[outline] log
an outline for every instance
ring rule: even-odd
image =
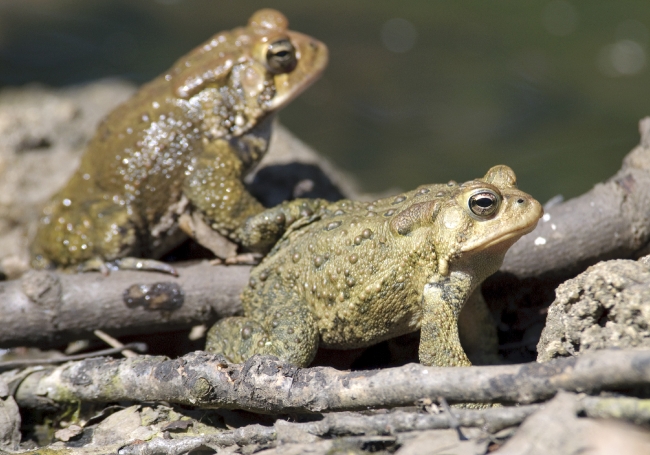
[[[250,266],[212,266],[207,261],[178,267],[179,277],[161,273],[133,271],[116,271],[107,276],[96,273],[74,274],[49,271],[30,271],[20,279],[0,283],[0,318],[2,325],[0,332],[0,348],[23,346],[57,347],[71,341],[93,337],[92,332],[98,329],[116,336],[135,333],[144,334],[178,330],[201,324],[210,324],[220,318],[236,314],[240,309],[239,293],[248,280]]]

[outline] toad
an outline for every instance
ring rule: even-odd
[[[255,354],[270,354],[299,366],[306,366],[312,361],[319,346],[334,349],[350,349],[368,346],[389,338],[420,330],[419,358],[423,365],[464,366],[471,364],[459,341],[458,321],[460,312],[472,293],[484,279],[498,270],[506,252],[520,237],[534,229],[543,212],[541,205],[531,196],[517,189],[515,174],[508,166],[492,167],[484,177],[462,183],[425,185],[407,193],[369,203],[344,200],[334,203],[323,202],[314,214],[295,220],[263,261],[253,269],[248,286],[242,293],[244,316],[227,318],[217,322],[208,333],[207,350],[225,355],[230,361],[241,362]],[[273,218],[278,210],[270,209],[257,216]]]
[[[243,186],[242,177],[261,160],[268,146],[273,115],[314,82],[327,64],[327,47],[315,39],[288,29],[287,19],[278,11],[263,9],[252,15],[247,26],[217,34],[182,58],[169,70],[141,88],[135,95],[107,116],[88,145],[77,171],[45,207],[32,246],[32,264],[35,268],[79,266],[92,269],[110,262],[123,268],[149,268],[170,271],[161,263],[133,258],[158,258],[185,240],[186,234],[179,226],[179,215],[188,212],[199,215],[210,228],[231,239],[252,248],[256,246],[242,236],[241,227],[246,219],[265,209]]]

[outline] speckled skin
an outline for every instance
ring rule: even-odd
[[[507,250],[518,238],[534,229],[543,212],[539,203],[529,195],[517,189],[515,174],[506,166],[495,166],[481,179],[462,184],[426,185],[398,196],[367,203],[344,200],[336,203],[325,203],[313,216],[296,220],[267,257],[252,271],[249,285],[241,294],[245,317],[233,317],[219,321],[209,331],[206,349],[223,354],[232,361],[240,362],[255,354],[271,354],[304,367],[311,362],[319,346],[336,349],[346,349],[368,346],[386,339],[421,329],[419,357],[423,364],[445,366],[471,364],[459,342],[457,322],[461,309],[479,283],[499,268]],[[470,200],[477,211],[488,210],[480,215],[471,212]],[[490,192],[492,199],[487,200],[485,194]]]
[[[240,229],[247,217],[262,212],[263,208],[245,189],[241,178],[263,157],[268,145],[273,114],[317,79],[327,63],[327,50],[324,44],[308,36],[288,30],[286,18],[279,12],[266,9],[254,13],[247,26],[218,34],[182,58],[168,71],[144,86],[130,99],[107,116],[89,144],[78,169],[64,188],[57,193],[46,207],[32,246],[33,266],[39,268],[51,266],[69,266],[91,261],[109,261],[127,256],[157,257],[180,243],[185,237],[176,220],[183,211],[198,211],[212,228],[236,241],[242,240]]]

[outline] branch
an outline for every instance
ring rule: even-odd
[[[492,408],[481,410],[453,410],[453,417],[446,413],[434,415],[411,412],[398,411],[390,414],[364,415],[353,413],[338,413],[328,414],[321,421],[302,423],[294,423],[278,420],[273,427],[269,427],[255,424],[238,429],[204,436],[175,439],[156,438],[146,443],[134,444],[120,449],[120,455],[144,455],[157,453],[176,454],[184,453],[204,446],[218,448],[236,445],[242,446],[252,444],[266,444],[278,440],[280,435],[300,433],[321,437],[360,435],[391,435],[395,433],[452,428],[451,421],[455,419],[464,427],[479,427],[491,433],[520,424],[527,417],[539,409],[542,405],[528,405],[517,407]]]
[[[650,400],[627,397],[593,397],[587,396],[581,398],[578,402],[580,411],[584,412],[586,416],[594,418],[609,419],[618,419],[627,421],[639,425],[647,425],[650,421]]]
[[[476,402],[529,403],[550,398],[560,390],[588,392],[625,389],[650,381],[650,351],[638,350],[605,351],[587,353],[580,357],[558,359],[542,364],[536,363],[502,366],[443,368],[410,364],[402,367],[368,371],[344,372],[326,367],[300,369],[269,357],[255,356],[242,365],[228,363],[222,357],[198,351],[173,360],[162,357],[141,357],[118,360],[99,358],[70,363],[54,368],[31,373],[20,384],[15,395],[19,406],[27,408],[40,408],[73,401],[111,402],[116,401],[164,401],[204,408],[240,409],[262,413],[327,412],[411,405],[422,397],[444,397],[451,402]]]
[[[120,455],[145,455],[158,453],[173,454],[185,453],[203,447],[210,447],[216,450],[225,447],[236,445],[243,446],[254,444],[284,444],[287,449],[292,447],[285,444],[309,440],[309,436],[330,440],[334,437],[368,435],[393,435],[397,433],[454,428],[454,422],[463,427],[475,427],[492,434],[506,428],[517,426],[534,413],[546,408],[552,404],[537,404],[513,407],[501,407],[478,410],[458,409],[435,415],[412,412],[398,411],[386,414],[366,415],[344,412],[327,414],[322,420],[303,423],[296,423],[279,420],[271,427],[254,424],[234,430],[201,436],[172,439],[156,438],[148,442],[129,445],[120,449]],[[566,410],[565,414],[559,416],[561,421],[576,419],[578,413],[584,413],[587,417],[605,419],[617,419],[640,424],[648,423],[650,416],[647,408],[648,400],[624,397],[583,397],[577,399],[576,406]]]
[[[555,280],[562,280],[574,276],[596,262],[609,259],[638,257],[647,251],[650,240],[650,116],[640,120],[641,143],[624,158],[622,168],[606,182],[598,184],[589,192],[560,204],[545,209],[546,214],[533,232],[521,238],[507,253],[501,271],[521,279],[535,277],[551,277]]]
[[[98,329],[116,336],[162,332],[188,328],[194,325],[211,323],[220,318],[232,315],[240,310],[239,294],[248,279],[250,266],[213,266],[203,262],[178,268],[179,277],[154,272],[116,271],[107,276],[96,273],[71,274],[43,271],[31,271],[19,280],[0,282],[0,318],[2,325],[0,332],[0,348],[20,346],[59,346],[67,342],[91,337],[94,330]]]

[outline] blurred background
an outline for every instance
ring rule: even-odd
[[[650,3],[646,0],[595,1],[591,0],[552,1],[416,0],[401,2],[382,0],[275,1],[228,0],[0,0],[0,88],[37,82],[52,86],[79,84],[100,78],[121,77],[140,84],[163,72],[181,56],[217,32],[245,24],[249,16],[260,7],[274,7],[287,14],[292,28],[319,38],[330,47],[330,66],[321,80],[281,113],[281,119],[293,132],[343,168],[357,176],[366,191],[377,192],[396,187],[407,190],[424,183],[464,180],[483,175],[490,166],[503,163],[515,169],[521,186],[543,202],[559,193],[572,198],[618,170],[622,157],[638,143],[637,121],[650,113]]]

